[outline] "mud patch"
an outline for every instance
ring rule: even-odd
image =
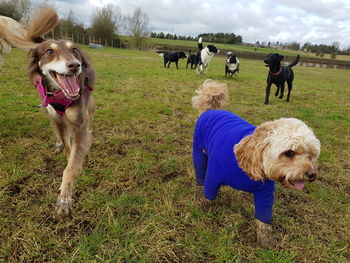
[[[29,180],[31,176],[26,176],[18,179],[14,182],[9,185],[8,188],[9,192],[13,195],[16,195],[20,193],[26,185],[28,180]]]

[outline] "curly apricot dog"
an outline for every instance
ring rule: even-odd
[[[228,92],[226,84],[221,84],[211,80],[206,80],[197,92],[199,94],[192,98],[193,106],[201,112],[195,127],[193,146],[193,159],[196,175],[197,184],[204,186],[204,196],[211,201],[215,199],[221,186],[228,185],[236,189],[253,193],[255,206],[255,216],[257,223],[257,242],[264,246],[269,245],[271,241],[271,233],[272,209],[274,201],[274,194],[275,182],[281,182],[284,186],[298,190],[302,190],[306,182],[313,182],[316,178],[317,172],[316,161],[320,153],[320,143],[311,130],[304,122],[293,118],[286,118],[265,122],[256,127],[231,112],[218,110],[228,102]]]

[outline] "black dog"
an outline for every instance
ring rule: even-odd
[[[173,62],[177,63],[176,64],[176,68],[178,69],[178,63],[179,59],[183,59],[187,58],[186,54],[183,52],[164,52],[158,51],[156,52],[160,54],[160,56],[163,56],[164,60],[164,67],[166,67],[167,62],[168,64],[168,68],[170,67],[170,63]]]
[[[191,51],[189,51],[189,55],[187,59],[187,63],[186,68],[188,68],[188,65],[191,64],[191,69],[196,69],[197,65],[198,65],[198,61],[197,56],[196,54],[191,54]]]
[[[292,83],[294,78],[294,74],[292,68],[294,66],[299,62],[300,56],[298,55],[294,61],[290,64],[286,66],[281,66],[281,62],[285,57],[276,53],[269,53],[264,60],[264,62],[269,68],[269,72],[267,78],[266,96],[265,100],[265,104],[269,104],[269,98],[271,85],[274,84],[277,86],[277,90],[274,96],[278,96],[280,90],[281,90],[279,98],[282,99],[283,97],[285,82],[287,82],[288,86],[288,92],[286,101],[289,102],[291,90],[292,90]]]
[[[227,54],[227,59],[225,65],[225,76],[226,78],[227,74],[232,77],[234,74],[238,74],[239,72],[239,65],[240,63],[238,58],[235,54],[234,56],[230,50]]]

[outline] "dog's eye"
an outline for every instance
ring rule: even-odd
[[[292,158],[295,154],[295,152],[291,150],[287,150],[289,151],[284,152],[284,155],[288,157],[288,158]]]
[[[78,49],[76,48],[72,48],[72,52],[73,54],[77,54],[78,53]]]
[[[50,49],[49,48],[46,52],[46,54],[51,55],[55,54],[54,53],[54,50]]]

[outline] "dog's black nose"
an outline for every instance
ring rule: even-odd
[[[67,65],[68,68],[71,73],[77,73],[75,72],[79,71],[80,67],[80,63],[76,62],[68,62]]]
[[[315,170],[313,169],[309,169],[309,170],[305,172],[305,176],[309,179],[311,180],[315,180],[317,175]]]

